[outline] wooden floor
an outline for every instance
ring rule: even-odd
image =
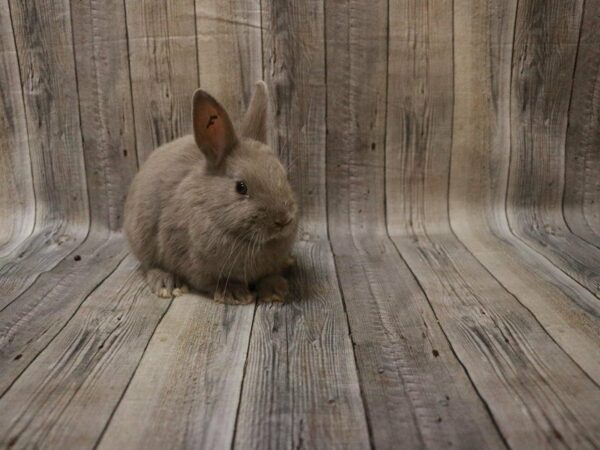
[[[381,233],[332,236],[332,242],[306,232],[296,248],[299,263],[291,278],[292,292],[287,304],[224,306],[192,293],[169,301],[152,296],[120,235],[106,236],[103,241],[81,240],[65,256],[52,233],[44,236],[46,266],[36,269],[31,260],[41,258],[34,245],[41,237],[33,235],[3,260],[0,371],[0,442],[3,448],[231,448],[459,448],[598,448],[600,444],[600,300],[555,263],[514,236],[438,234],[389,235]]]
[[[582,0],[438,0],[432,1],[222,0],[0,0],[0,448],[103,449],[480,449],[600,449],[600,1]],[[247,103],[255,80],[264,78],[272,91],[275,128],[271,141],[287,167],[303,213],[289,300],[284,304],[229,307],[192,294],[167,301],[151,295],[120,232],[123,201],[133,175],[155,147],[190,131],[190,95],[199,84],[220,99],[237,121]]]

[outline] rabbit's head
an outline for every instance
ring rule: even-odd
[[[211,216],[206,218],[218,226],[221,231],[237,238],[262,243],[274,240],[289,239],[297,232],[298,210],[295,197],[287,179],[287,174],[274,151],[267,145],[269,100],[267,88],[264,82],[258,82],[254,94],[243,120],[238,135],[225,109],[211,96],[203,90],[196,91],[193,98],[193,129],[196,143],[206,158],[206,171],[210,181],[202,188],[203,210]]]

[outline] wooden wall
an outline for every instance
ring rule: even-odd
[[[599,188],[598,180],[598,7],[595,2],[505,2],[496,6],[474,0],[428,2],[400,1],[353,2],[232,0],[225,3],[205,0],[149,1],[1,0],[2,173],[2,251],[35,230],[91,224],[117,230],[121,221],[123,196],[137,167],[155,147],[189,131],[189,96],[198,85],[213,92],[238,119],[242,114],[255,80],[265,78],[271,87],[277,126],[272,142],[290,168],[292,181],[302,200],[307,227],[322,231],[327,209],[331,230],[378,230],[385,222],[396,233],[405,233],[423,221],[435,229],[451,217],[459,229],[470,211],[492,225],[507,224],[534,241],[541,222],[558,229],[569,227],[590,240],[598,230],[599,215],[594,207]]]

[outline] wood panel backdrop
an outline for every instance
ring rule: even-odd
[[[600,2],[593,0],[345,0],[0,0],[0,446],[7,448],[344,448],[598,448],[600,444]],[[227,307],[190,294],[167,302],[150,294],[120,233],[124,195],[136,170],[156,147],[190,131],[190,96],[199,85],[214,94],[238,120],[259,78],[270,85],[275,126],[270,140],[284,162],[302,207],[302,225],[296,252],[299,259],[288,304]]]

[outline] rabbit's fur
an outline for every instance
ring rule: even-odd
[[[287,282],[282,276],[292,260],[290,253],[297,229],[297,205],[284,168],[271,148],[266,145],[269,100],[266,85],[258,82],[238,137],[226,112],[219,103],[204,91],[195,91],[193,102],[193,116],[194,134],[178,139],[155,150],[144,164],[131,185],[125,207],[124,229],[132,250],[141,262],[153,293],[166,297],[186,292],[186,285],[214,296],[215,300],[226,303],[250,303],[256,298],[249,286],[255,287],[256,294],[264,301],[282,301],[287,292]],[[243,193],[242,181],[246,184],[247,193]]]

